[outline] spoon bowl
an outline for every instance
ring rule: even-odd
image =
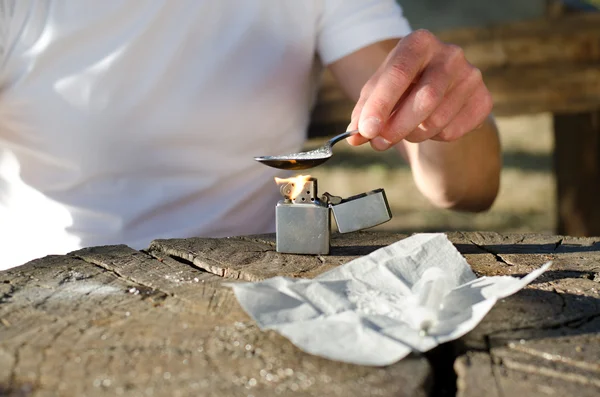
[[[273,168],[289,170],[302,170],[316,167],[326,161],[333,156],[332,146],[338,142],[359,132],[357,130],[348,131],[334,137],[328,141],[322,146],[316,149],[304,152],[294,153],[283,155],[253,157],[255,160]]]

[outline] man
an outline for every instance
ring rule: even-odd
[[[321,69],[329,66],[349,96],[357,101],[349,129],[358,127],[361,133],[348,141],[355,146],[369,141],[375,150],[397,149],[409,162],[422,193],[438,206],[475,211],[488,209],[497,194],[500,164],[498,138],[491,118],[492,101],[478,70],[469,64],[459,48],[445,44],[426,31],[412,32],[394,0],[320,0],[301,1],[257,0],[250,2],[231,0],[103,0],[0,0],[0,242],[0,268],[8,268],[47,254],[63,253],[85,246],[121,243],[143,249],[154,238],[240,235],[274,231],[274,204],[280,196],[272,177],[283,174],[255,162],[253,156],[297,151],[302,145]]]

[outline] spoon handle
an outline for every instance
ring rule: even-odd
[[[329,145],[333,146],[335,144],[341,140],[342,140],[359,132],[357,131],[359,130],[354,130],[350,131],[347,131],[334,137],[328,141]]]

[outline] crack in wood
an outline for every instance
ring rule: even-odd
[[[596,378],[578,374],[571,373],[553,369],[549,367],[539,366],[523,363],[505,357],[502,361],[503,366],[509,369],[531,374],[535,374],[581,384],[587,386],[591,385],[600,388],[600,380]]]
[[[494,383],[496,387],[498,397],[504,397],[504,393],[499,377],[492,353],[491,338],[489,335],[485,335],[484,338],[485,348],[487,354],[489,358],[490,372],[494,380]]]
[[[584,361],[576,360],[570,358],[563,355],[549,353],[533,349],[525,345],[515,343],[513,344],[509,344],[509,349],[516,351],[538,358],[542,359],[546,361],[560,363],[580,369],[593,372],[600,373],[600,364],[596,363],[589,363]]]
[[[35,303],[34,303],[32,307],[35,309],[41,310],[41,309],[54,295],[55,290],[53,293],[51,293],[44,297],[42,300]]]
[[[208,306],[208,311],[212,311],[211,310],[213,307],[213,302],[215,299],[216,293],[217,295],[217,291],[215,288],[212,293],[210,299],[209,297]]]
[[[194,269],[199,271],[209,273],[204,269],[200,268],[191,261],[182,257],[169,254],[152,248],[153,249],[144,250],[140,251],[152,258],[156,259],[162,263],[169,264],[167,260],[172,260],[176,262],[190,267]]]
[[[590,379],[598,379],[598,376],[575,374],[554,369],[546,370],[548,366],[523,363],[513,358],[507,357],[503,354],[494,353],[495,350],[501,347],[506,347],[512,350],[529,350],[521,352],[536,357],[555,362],[560,362],[566,365],[571,365],[576,368],[596,373],[600,372],[600,366],[596,363],[588,363],[584,361],[571,359],[567,357],[556,355],[552,355],[546,352],[528,348],[527,345],[504,343],[500,346],[493,348],[493,338],[496,334],[505,332],[508,330],[500,330],[483,335],[485,347],[483,351],[490,359],[491,381],[495,386],[499,397],[504,397],[506,393],[502,386],[503,382],[509,381],[510,377],[504,371],[509,370],[555,378],[588,386],[598,387],[598,380],[590,381]],[[517,333],[524,330],[558,330],[565,327],[577,329],[582,327],[600,317],[600,310],[594,313],[585,315],[578,318],[560,321],[553,324],[535,325],[510,329],[511,332]],[[474,352],[478,350],[470,347],[467,352]],[[563,312],[567,310],[567,306],[563,306]]]
[[[9,291],[0,296],[0,305],[11,302],[11,298],[15,295],[14,294],[18,292],[19,288],[13,283],[8,283],[10,284]]]
[[[457,341],[450,342],[439,345],[433,349],[423,353],[431,368],[431,381],[432,385],[431,396],[435,397],[455,396],[457,393],[457,387],[458,375],[454,368],[455,361],[460,355]]]
[[[207,261],[203,261],[193,252],[184,253],[183,251],[166,247],[161,247],[157,249],[151,245],[149,252],[161,252],[173,258],[178,258],[187,262],[195,268],[215,275],[223,278],[227,278],[236,280],[255,281],[259,280],[251,274],[241,271],[231,269],[227,264],[214,258],[210,258],[210,262],[213,262],[217,265],[212,265]]]
[[[563,327],[567,327],[575,329],[579,328],[583,325],[588,323],[592,321],[596,318],[600,316],[600,312],[594,312],[596,313],[589,314],[568,319],[565,319],[540,325],[530,325],[522,327],[518,327],[512,328],[508,330],[505,329],[493,331],[485,336],[491,338],[498,334],[504,333],[508,331],[514,332],[518,332],[532,330],[555,330],[559,329]]]
[[[14,356],[14,360],[13,362],[9,379],[8,390],[15,390],[17,385],[17,369],[20,363],[21,350],[27,343],[27,341],[24,341],[15,348]]]
[[[268,239],[259,237],[243,236],[239,236],[234,238],[237,239],[244,241],[255,242],[264,244],[268,245],[272,247],[276,247],[276,242]]]
[[[564,313],[567,308],[567,303],[565,298],[562,293],[557,290],[556,287],[553,287],[552,290],[559,298],[561,301],[561,314]]]
[[[600,317],[600,312],[597,313],[571,321],[565,324],[565,326],[566,326],[573,329],[577,329],[591,322]]]
[[[152,299],[163,300],[167,297],[172,297],[175,295],[169,292],[163,291],[150,284],[146,284],[135,278],[123,274],[111,267],[107,266],[101,261],[94,260],[94,259],[76,255],[72,255],[72,257],[98,267],[106,271],[115,275],[119,279],[121,279],[133,285],[132,287],[137,289],[137,290],[143,299],[150,298]]]
[[[497,262],[499,262],[504,264],[508,266],[514,266],[515,264],[504,259],[500,254],[493,251],[486,247],[486,246],[475,243],[473,240],[469,239],[469,242],[476,246],[478,248],[488,253],[493,255]]]

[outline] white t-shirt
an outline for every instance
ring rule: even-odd
[[[373,42],[407,35],[411,30],[394,0],[135,0],[0,0],[0,270],[49,254],[62,254],[88,245],[123,244],[145,249],[153,238],[241,235],[274,231],[274,207],[280,196],[273,177],[282,173],[253,161],[253,156],[297,151],[302,146],[321,67]]]

